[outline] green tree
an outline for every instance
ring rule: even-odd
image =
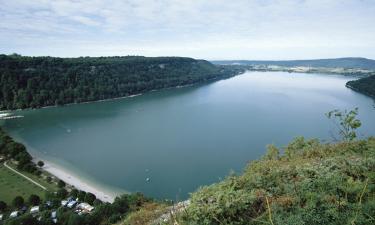
[[[65,187],[66,185],[66,184],[63,180],[59,180],[58,183],[58,187],[61,188]]]
[[[24,204],[24,198],[20,196],[16,196],[13,200],[12,204],[13,204],[14,207],[19,208],[23,206]]]
[[[97,197],[93,194],[89,192],[87,192],[85,196],[84,201],[92,205],[96,198]]]
[[[56,196],[60,199],[62,199],[66,197],[68,193],[66,189],[62,188],[60,188],[57,192]]]
[[[31,194],[29,198],[29,200],[28,200],[30,205],[35,206],[40,204],[41,200],[39,196],[34,194]]]
[[[327,113],[326,116],[333,121],[336,126],[338,130],[338,132],[341,137],[343,141],[350,141],[354,140],[357,136],[356,131],[361,125],[361,123],[359,119],[357,119],[358,112],[358,108],[353,109],[355,110],[346,111],[348,110],[341,111],[336,109]]]
[[[39,167],[43,167],[44,166],[44,162],[42,161],[38,161],[37,164]]]
[[[0,201],[0,211],[5,211],[7,207],[7,205],[4,201]]]

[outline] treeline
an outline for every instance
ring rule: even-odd
[[[0,156],[2,155],[7,159],[12,159],[18,161],[17,168],[31,173],[39,174],[40,172],[32,161],[32,159],[31,155],[27,152],[26,147],[22,144],[13,140],[13,138],[12,138],[3,131],[1,127],[0,128]]]
[[[375,97],[375,75],[372,76],[368,77],[367,77],[352,81],[347,82],[347,87],[351,88],[356,91],[360,92],[369,96]]]
[[[227,67],[214,65],[206,61],[179,57],[145,57],[137,56],[115,57],[91,57],[69,58],[43,57],[27,57],[14,54],[12,55],[0,55],[0,109],[11,109],[34,108],[46,106],[85,102],[127,96],[153,90],[192,84],[209,80],[228,77],[237,72]]]

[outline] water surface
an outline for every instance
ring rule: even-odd
[[[323,114],[333,109],[351,109],[358,106],[363,126],[360,131],[361,137],[375,135],[375,112],[373,100],[345,87],[345,83],[353,78],[341,76],[276,72],[248,72],[242,75],[225,80],[199,86],[153,92],[137,97],[110,101],[35,110],[17,111],[16,114],[25,117],[11,120],[1,121],[4,127],[13,136],[28,146],[32,154],[60,165],[84,178],[101,185],[115,189],[144,192],[146,195],[159,198],[184,199],[199,186],[215,182],[226,176],[232,170],[240,172],[249,160],[259,158],[265,151],[265,146],[270,143],[283,146],[296,136],[314,137],[330,141],[333,125]]]

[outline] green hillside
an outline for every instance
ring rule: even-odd
[[[250,162],[241,176],[229,176],[222,182],[205,187],[192,194],[191,203],[183,217],[184,224],[296,224],[375,224],[375,138],[370,138],[366,140],[328,144],[321,143],[317,140],[307,140],[298,137],[283,149],[285,153],[281,155],[276,147],[269,145],[267,154],[262,159]]]
[[[369,96],[375,97],[375,75],[372,76],[363,78],[354,81],[350,81],[347,83],[347,87],[351,88],[356,91],[360,92]]]
[[[132,95],[154,90],[198,83],[214,79],[224,78],[234,75],[234,71],[221,66],[216,66],[206,61],[179,57],[142,57],[138,56],[116,57],[91,57],[69,58],[43,57],[27,57],[16,55],[0,55],[0,109],[34,108],[48,106],[99,100]]]

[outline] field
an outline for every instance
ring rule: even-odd
[[[4,201],[8,204],[11,204],[12,200],[17,196],[22,196],[26,201],[31,194],[37,194],[43,199],[45,195],[45,191],[41,188],[15,173],[7,168],[2,164],[0,166],[0,200]],[[35,178],[29,177],[33,179]],[[38,182],[41,180],[37,180]]]

